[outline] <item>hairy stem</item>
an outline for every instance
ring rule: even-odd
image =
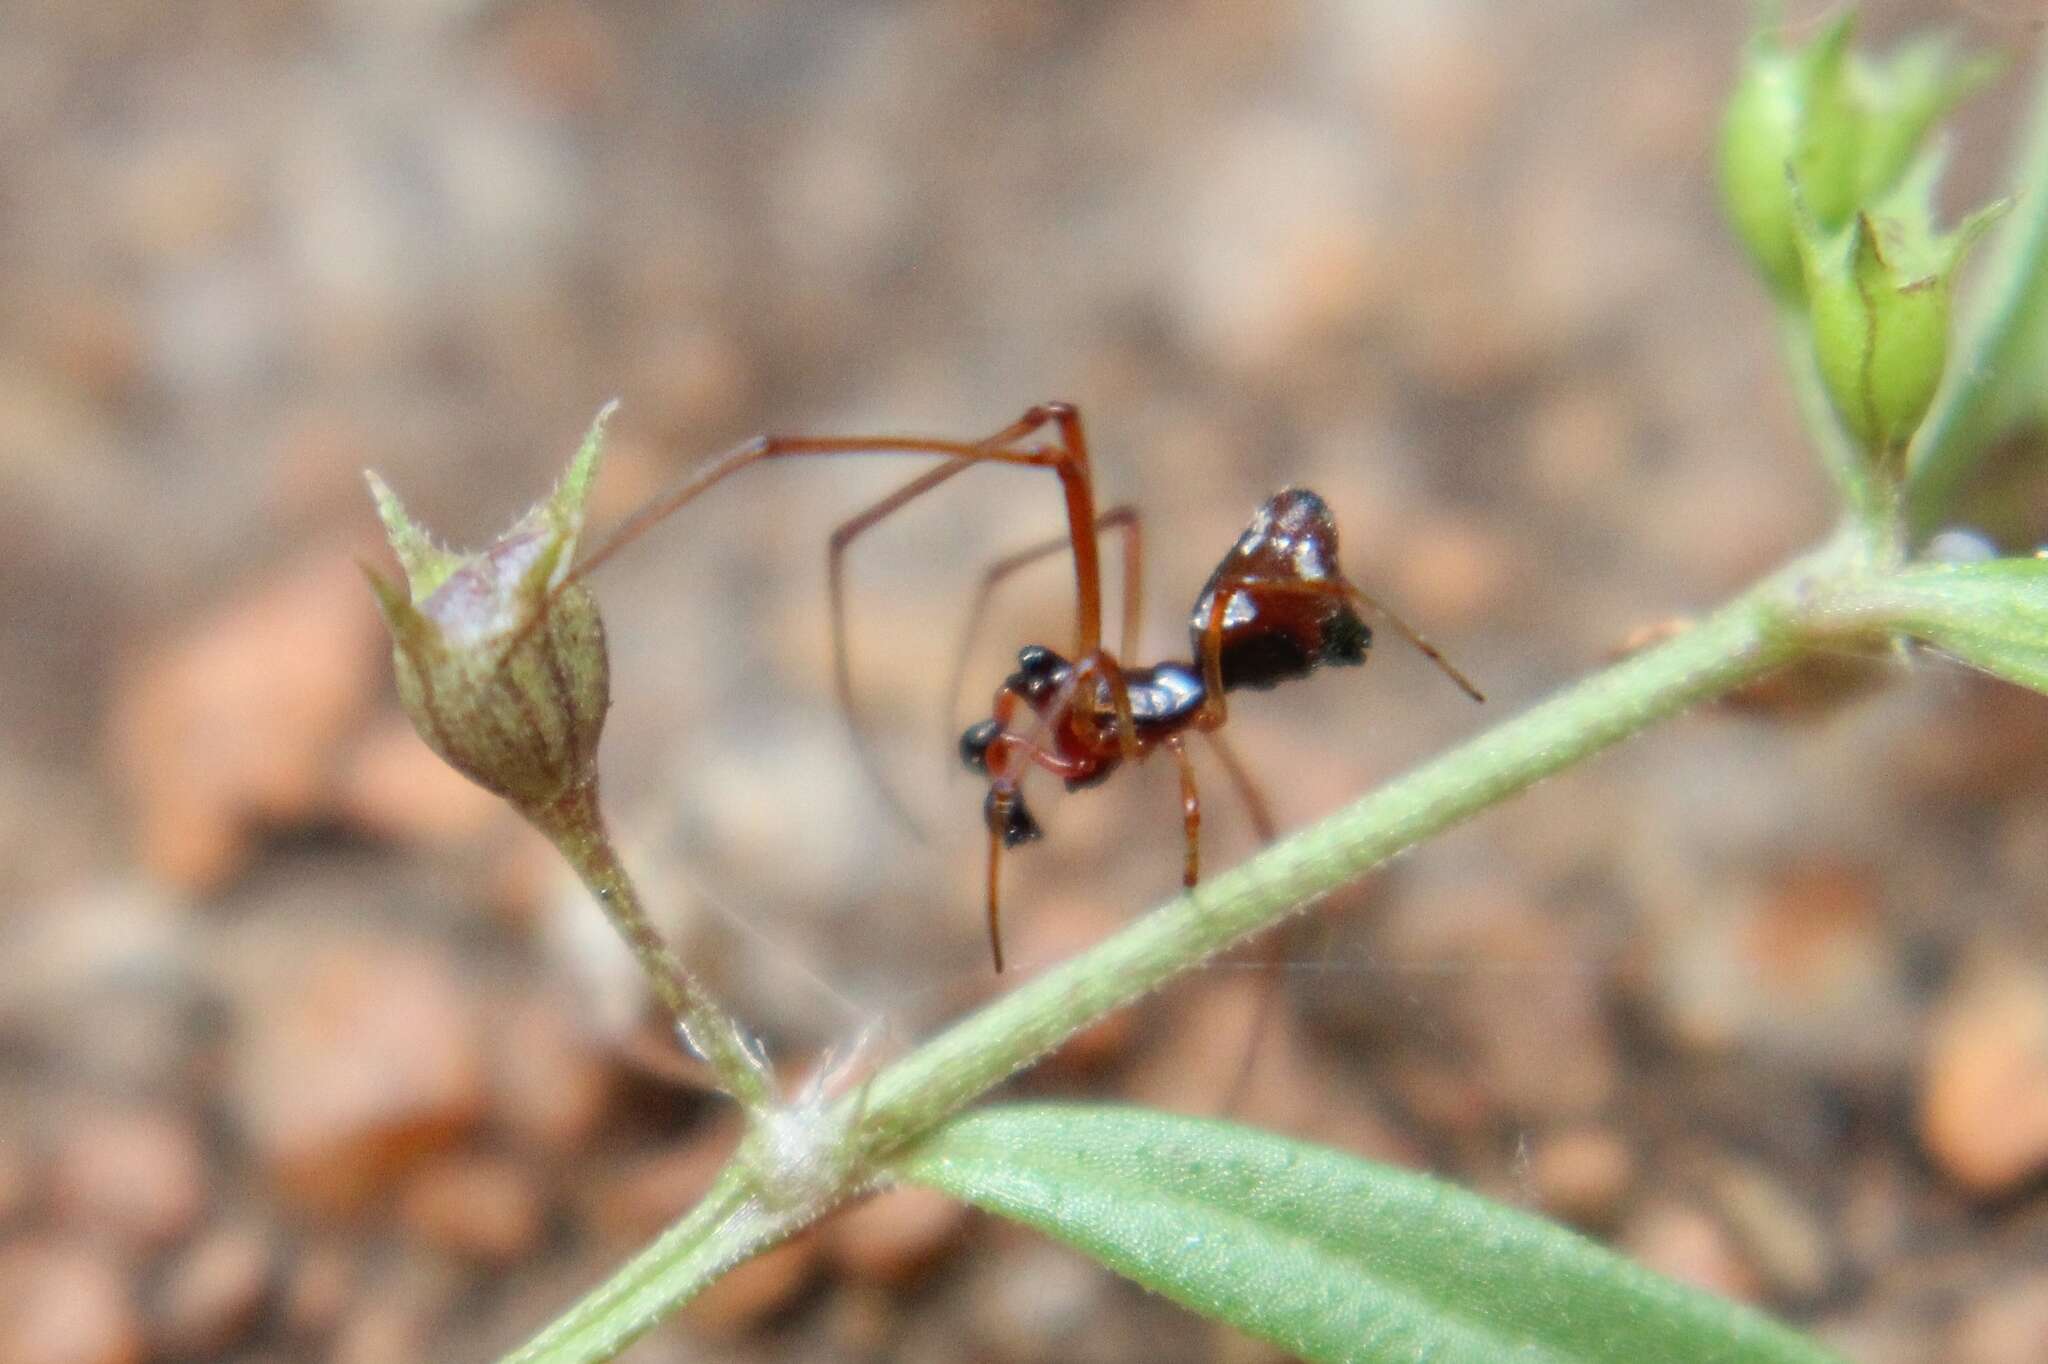
[[[739,1165],[728,1166],[697,1206],[623,1267],[611,1279],[506,1359],[502,1364],[567,1364],[571,1361],[609,1360],[731,1266],[786,1233],[751,1204]]]

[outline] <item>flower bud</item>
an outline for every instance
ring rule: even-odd
[[[1804,283],[1795,212],[1788,189],[1787,168],[1800,186],[1807,214],[1831,231],[1899,184],[1937,120],[1997,70],[1995,57],[1955,62],[1947,39],[1937,36],[1908,43],[1882,61],[1849,52],[1855,15],[1846,11],[1801,49],[1787,48],[1769,25],[1752,38],[1724,121],[1720,151],[1720,176],[1725,212],[1775,294],[1789,301],[1798,299]]]
[[[1967,249],[2007,204],[2001,200],[1971,215],[1952,233],[1937,236],[1932,227],[1931,194],[1940,169],[1939,151],[1930,151],[1884,199],[1837,231],[1828,230],[1803,209],[1795,186],[1795,207],[1800,207],[1798,243],[1804,268],[1816,360],[1831,399],[1846,428],[1874,456],[1889,463],[1898,459],[1929,407],[1945,368],[1953,276]]]
[[[393,657],[401,702],[422,738],[450,765],[532,817],[589,788],[595,779],[595,756],[609,702],[608,665],[602,623],[593,597],[579,584],[564,585],[583,524],[584,503],[598,463],[608,405],[597,419],[558,487],[483,550],[463,555],[436,545],[374,472],[367,475],[387,536],[406,574],[404,588],[367,569],[394,641]]]
[[[1787,48],[1773,27],[1764,28],[1751,38],[1723,123],[1718,163],[1724,209],[1737,235],[1774,292],[1787,299],[1798,297],[1802,279],[1787,170],[1791,166],[1816,217],[1835,223],[1855,204],[1855,121],[1847,79],[1847,54],[1855,14],[1846,11],[1802,49]]]

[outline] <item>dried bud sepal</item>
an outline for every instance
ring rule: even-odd
[[[608,663],[602,624],[594,598],[578,584],[564,585],[584,522],[584,504],[601,454],[605,408],[555,490],[480,552],[461,554],[438,545],[405,511],[395,494],[373,472],[367,477],[390,542],[406,574],[404,588],[366,569],[394,639],[394,664],[402,704],[423,739],[449,764],[537,821],[561,800],[594,782],[596,753],[609,701]]]

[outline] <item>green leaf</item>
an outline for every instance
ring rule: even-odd
[[[895,1163],[899,1176],[1040,1229],[1172,1299],[1311,1360],[1490,1364],[1494,1361],[1741,1361],[1745,1364],[1820,1364],[1835,1357],[1754,1313],[1656,1276],[1566,1230],[1429,1178],[1222,1122],[1127,1109],[1047,1105],[978,1110],[944,1127]]]
[[[1919,639],[1989,673],[2037,691],[2048,692],[2048,558],[1999,559],[1975,564],[1918,564],[1896,572],[1847,602],[1858,615]]]

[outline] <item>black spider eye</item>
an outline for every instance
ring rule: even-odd
[[[1032,644],[1020,648],[1017,657],[1020,672],[1029,678],[1048,673],[1056,664],[1056,655],[1045,646]]]
[[[986,775],[988,771],[987,751],[999,734],[1000,727],[994,719],[987,719],[971,726],[962,733],[959,742],[959,751],[962,762],[970,771]]]

